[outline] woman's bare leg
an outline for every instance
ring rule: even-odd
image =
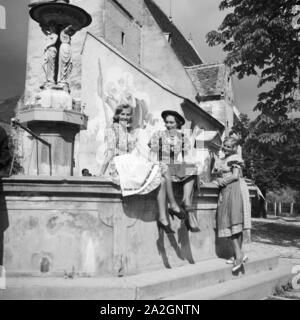
[[[243,256],[240,243],[241,243],[242,232],[238,234],[234,235],[231,237],[233,248],[235,253],[236,263],[237,265],[242,263],[243,261]]]
[[[239,237],[240,251],[241,249],[242,255],[243,253],[243,249],[242,251],[243,243],[243,233],[242,231]]]
[[[164,175],[166,183],[166,192],[168,196],[169,204],[170,202],[170,207],[174,210],[179,212],[180,210],[180,209],[176,201],[174,194],[173,188],[172,181],[169,171],[167,171]]]
[[[193,193],[194,189],[195,177],[191,177],[184,182],[183,191],[183,197],[182,202],[187,206],[191,206],[192,204]]]
[[[162,181],[157,194],[157,199],[159,211],[159,221],[165,225],[169,224],[168,223],[167,215],[166,210],[166,200],[167,202],[166,195],[166,182],[165,178],[162,178]]]

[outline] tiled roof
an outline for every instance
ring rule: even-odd
[[[215,64],[208,64],[195,66],[186,68],[186,70],[195,86],[200,96],[216,96],[223,95],[225,89],[224,87],[226,79],[226,66],[222,63]]]
[[[203,62],[193,47],[177,28],[169,19],[166,15],[156,4],[153,0],[144,0],[146,4],[152,15],[161,29],[163,33],[170,34],[171,36],[171,45],[174,51],[178,58],[184,66],[190,66],[202,64]]]

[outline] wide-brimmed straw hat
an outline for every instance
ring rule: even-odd
[[[167,110],[163,111],[161,115],[164,120],[166,119],[166,117],[170,115],[175,117],[175,119],[176,117],[178,121],[178,123],[179,121],[181,126],[185,124],[185,119],[177,112],[173,110]]]

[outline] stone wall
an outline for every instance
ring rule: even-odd
[[[218,100],[202,102],[199,105],[201,108],[210,114],[216,119],[220,121],[225,127],[225,134],[228,134],[230,130],[233,125],[233,109],[231,105],[224,99],[220,99],[222,100]]]
[[[136,21],[142,25],[144,21],[144,13],[145,7],[144,0],[115,0],[118,2],[132,14]]]
[[[140,64],[141,37],[141,26],[136,23],[135,21],[112,0],[107,0],[106,4],[105,13],[105,26],[104,24],[105,31],[104,38],[113,45],[131,60],[136,64]]]
[[[182,64],[178,59],[170,44],[148,9],[146,7],[145,10],[144,25],[142,29],[142,43],[141,64],[144,69],[148,71],[160,80],[168,85],[176,92],[193,101],[195,101],[195,97],[197,92],[191,80],[185,70]]]
[[[42,273],[60,276],[73,271],[82,276],[94,275],[103,276],[135,274],[149,270],[170,268],[213,258],[221,252],[226,255],[226,243],[216,243],[215,230],[215,222],[217,191],[215,186],[209,184],[193,197],[201,232],[195,233],[188,232],[183,222],[177,219],[171,221],[172,228],[177,232],[173,235],[167,235],[158,229],[156,222],[157,216],[157,207],[154,193],[144,196],[134,196],[123,199],[118,189],[107,181],[95,178],[77,179],[36,178],[19,176],[3,179],[2,184],[5,197],[1,203],[1,210],[8,210],[10,226],[5,235],[5,252],[4,261],[8,274],[42,275]],[[182,191],[179,187],[176,191],[179,201]]]

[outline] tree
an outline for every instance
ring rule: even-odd
[[[266,115],[277,118],[286,114],[294,104],[294,96],[299,84],[299,75],[300,61],[299,56],[300,50],[297,30],[293,28],[292,23],[294,16],[293,9],[299,1],[295,0],[224,0],[220,2],[219,10],[230,9],[234,11],[227,14],[219,28],[219,32],[215,31],[211,31],[207,36],[207,42],[212,46],[223,44],[223,50],[228,53],[224,62],[231,67],[233,72],[240,79],[250,75],[259,75],[260,79],[258,85],[260,87],[267,83],[272,84],[272,88],[268,92],[263,92],[259,95],[257,104],[254,110],[260,110]]]
[[[300,190],[300,119],[294,119],[286,120],[285,134],[286,140],[285,139],[275,143],[266,143],[261,137],[269,134],[270,130],[273,130],[275,135],[281,128],[281,123],[275,123],[266,121],[270,119],[261,116],[251,122],[247,115],[241,114],[240,120],[232,128],[241,135],[241,143],[243,151],[243,156],[246,166],[245,175],[253,178],[264,194],[269,190],[275,190],[286,186],[290,186],[296,189]]]
[[[207,36],[207,41],[211,46],[223,45],[223,49],[227,54],[225,62],[239,79],[252,75],[259,76],[258,87],[268,84],[268,90],[259,94],[257,103],[254,109],[262,113],[251,123],[245,118],[240,132],[244,140],[244,155],[249,166],[251,160],[254,170],[253,174],[256,182],[264,191],[267,189],[271,190],[289,185],[300,190],[299,174],[300,170],[300,118],[293,119],[289,118],[289,113],[293,108],[297,108],[296,94],[299,87],[300,51],[300,44],[297,30],[293,28],[292,21],[295,16],[293,9],[300,0],[223,0],[219,5],[220,10],[228,9],[232,11],[226,15],[218,31],[211,31]]]
[[[235,116],[234,123],[232,129],[234,131],[240,134],[238,135],[241,137],[240,142],[241,145],[244,145],[246,139],[249,134],[249,130],[250,128],[251,122],[247,114],[245,114],[241,113],[238,120]]]

